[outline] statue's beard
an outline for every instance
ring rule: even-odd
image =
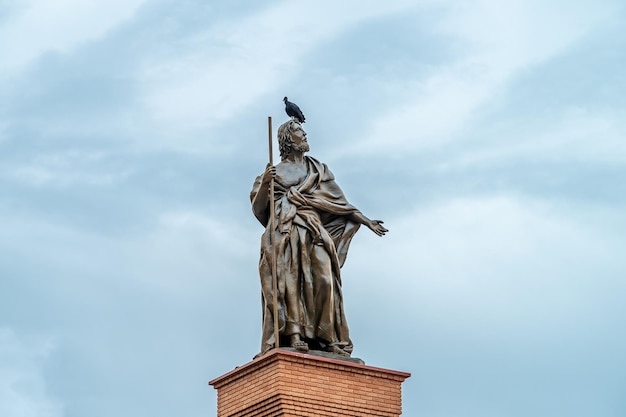
[[[304,153],[309,151],[310,149],[309,144],[305,142],[302,143],[298,145],[294,143],[293,145],[292,143],[292,150],[297,152]]]

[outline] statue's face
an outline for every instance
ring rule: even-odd
[[[298,150],[302,152],[306,152],[309,151],[309,147],[307,139],[307,133],[302,129],[301,125],[297,124],[291,134],[291,138],[293,143],[293,149]]]
[[[292,132],[291,136],[294,144],[299,145],[304,142],[307,142],[306,133],[302,128],[301,125],[297,124]]]

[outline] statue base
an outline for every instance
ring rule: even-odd
[[[305,354],[337,360],[341,361],[345,361],[365,365],[365,363],[362,359],[349,356],[343,356],[335,353],[324,351],[311,349]],[[280,350],[296,353],[301,353],[301,354],[305,353],[295,348],[289,347],[281,347]],[[257,359],[257,357],[254,358]]]
[[[360,416],[397,417],[402,414],[401,391],[401,383],[411,375],[409,373],[377,368],[350,361],[290,351],[281,348],[273,350],[264,355],[209,382],[218,392],[218,417],[303,416]]]

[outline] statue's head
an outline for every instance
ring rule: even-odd
[[[283,160],[293,151],[301,152],[304,153],[309,151],[310,149],[307,141],[306,134],[298,120],[292,119],[281,125],[278,129],[278,139],[281,158]]]

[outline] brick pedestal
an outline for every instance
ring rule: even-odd
[[[402,413],[401,396],[401,384],[410,374],[306,354],[291,352],[278,349],[271,352],[228,373],[209,382],[218,392],[218,417],[307,416],[397,417]]]

